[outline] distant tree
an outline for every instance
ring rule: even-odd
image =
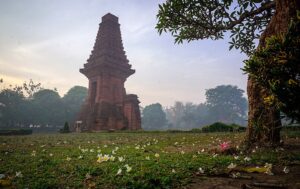
[[[23,84],[22,88],[23,90],[26,94],[28,98],[32,98],[34,93],[35,93],[43,89],[41,86],[41,83],[34,83],[32,79],[31,78],[27,84],[26,80]]]
[[[143,109],[142,116],[142,128],[146,130],[160,130],[165,129],[167,124],[166,115],[162,108],[161,104],[157,103],[156,104],[152,104],[147,106]]]
[[[16,127],[21,125],[23,121],[24,115],[23,108],[25,103],[24,96],[22,92],[16,88],[14,89],[5,89],[0,92],[0,125],[2,125],[2,127]]]
[[[165,110],[166,111],[167,119],[170,124],[168,129],[173,129],[188,130],[194,128],[198,128],[209,123],[207,119],[207,115],[208,111],[207,106],[204,104],[199,104],[197,105],[190,102],[184,103],[178,101],[173,104],[175,105],[170,107]]]
[[[64,107],[61,99],[58,93],[55,91],[48,89],[43,89],[33,94],[32,103],[33,112],[32,118],[35,123],[35,124],[48,125],[62,125],[64,122],[64,118],[65,116],[64,111]]]
[[[65,122],[64,127],[61,129],[60,130],[61,133],[69,133],[70,132],[69,123],[67,122]]]
[[[182,119],[184,115],[184,104],[182,102],[178,101],[177,100],[174,104],[174,106],[169,107],[171,108],[166,108],[165,113],[166,111],[166,117],[167,119],[170,124],[168,129],[184,129],[183,121]]]
[[[243,95],[244,91],[235,86],[229,85],[221,85],[212,89],[208,89],[205,94],[206,96],[206,103],[209,110],[209,116],[212,122],[218,122],[216,121],[227,123],[235,123],[244,125],[246,117],[247,109],[247,101],[245,97],[243,97]]]
[[[74,86],[66,93],[62,99],[65,109],[66,119],[70,123],[74,122],[82,104],[85,100],[87,96],[87,93],[88,91],[86,87],[78,86]]]

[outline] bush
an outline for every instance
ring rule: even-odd
[[[69,133],[70,131],[68,122],[65,122],[63,129],[60,129],[60,133]]]
[[[202,132],[231,132],[236,131],[241,132],[239,131],[244,131],[247,129],[244,127],[240,126],[236,124],[233,124],[229,125],[219,122],[217,122],[210,125],[206,126],[205,125],[202,129]]]
[[[9,129],[7,130],[0,130],[0,135],[4,136],[7,135],[28,135],[32,134],[32,130],[30,129]]]

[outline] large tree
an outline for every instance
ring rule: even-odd
[[[166,115],[162,108],[161,104],[157,103],[153,104],[152,104],[145,107],[142,112],[142,128],[146,130],[161,130],[166,128],[167,124]]]
[[[66,120],[65,121],[64,107],[61,99],[57,91],[52,90],[48,89],[43,89],[33,94],[32,100],[32,104],[31,105],[33,109],[33,115],[32,119],[34,123],[34,124],[58,126],[63,125]]]
[[[88,91],[86,87],[78,86],[74,86],[66,93],[62,99],[65,109],[66,121],[70,122],[68,123],[72,123],[75,121],[76,117],[80,110],[80,108],[82,104],[86,98]]]
[[[230,124],[233,123],[244,125],[245,119],[246,121],[247,101],[245,97],[243,97],[243,95],[244,91],[240,89],[236,86],[228,85],[221,85],[214,88],[206,90],[206,103],[208,107],[208,111],[211,119],[215,122],[222,122]]]
[[[184,40],[213,39],[213,40],[222,39],[227,31],[231,32],[231,36],[230,49],[234,47],[251,56],[255,49],[255,40],[259,38],[259,43],[257,50],[265,48],[267,38],[276,35],[286,34],[290,21],[295,19],[300,6],[299,0],[211,0],[169,0],[159,6],[157,29],[160,33],[165,32],[170,32],[175,37],[175,41],[179,43]],[[248,79],[248,86],[247,88],[249,104],[247,139],[248,144],[273,145],[279,144],[280,140],[280,129],[281,125],[279,109],[275,106],[265,104],[264,99],[270,96],[270,90],[264,88],[258,83],[250,75]]]

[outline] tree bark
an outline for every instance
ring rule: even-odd
[[[279,110],[274,107],[267,106],[264,102],[265,97],[269,96],[269,92],[258,84],[249,76],[247,89],[249,105],[248,120],[248,125],[246,141],[248,145],[271,146],[277,146],[280,142],[280,131],[281,125],[280,114]],[[258,50],[265,47],[266,38],[282,33],[286,33],[291,20],[296,17],[296,11],[300,9],[299,3],[300,4],[299,0],[276,0],[276,6],[275,13],[267,27],[261,36],[259,41]]]

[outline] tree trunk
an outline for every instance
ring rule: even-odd
[[[273,146],[277,146],[280,142],[280,131],[281,125],[280,114],[279,110],[274,107],[267,106],[264,102],[265,97],[269,96],[269,92],[261,87],[250,77],[248,79],[248,84],[247,88],[249,104],[248,125],[246,141],[248,145]],[[291,19],[296,17],[296,10],[300,10],[299,5],[299,0],[276,0],[276,6],[275,13],[267,27],[261,36],[259,43],[258,49],[265,47],[265,39],[271,36],[282,33],[286,33]]]

